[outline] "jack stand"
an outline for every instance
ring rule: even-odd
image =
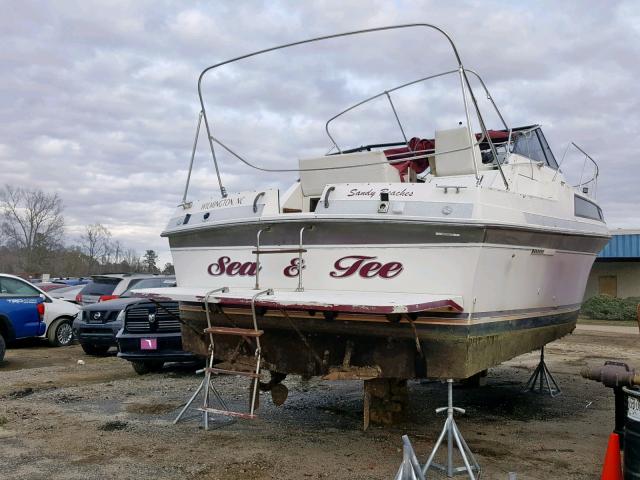
[[[448,394],[448,406],[436,409],[436,413],[447,411],[447,418],[442,431],[427,461],[422,469],[423,474],[426,475],[429,469],[432,468],[445,472],[448,478],[452,478],[455,475],[466,473],[471,480],[476,480],[474,471],[480,473],[480,467],[472,452],[466,443],[459,430],[454,419],[454,411],[460,413],[465,413],[464,409],[453,406],[452,392],[453,382],[452,378],[447,380]],[[434,462],[435,456],[446,435],[447,437],[447,465],[441,465]],[[454,440],[465,466],[453,467],[453,456]]]
[[[426,480],[418,461],[410,441],[407,435],[402,435],[403,447],[403,461],[394,479],[395,480]]]
[[[540,362],[529,379],[523,391],[528,391],[543,394],[546,390],[552,398],[562,393],[560,388],[546,365],[544,358],[544,346],[542,346],[540,354]]]
[[[204,429],[209,431],[209,421],[210,395],[212,392],[224,410],[228,410],[226,404],[213,385],[211,381],[211,372],[205,372],[206,369],[201,369],[196,371],[196,374],[206,373],[203,379],[199,386],[187,402],[173,422],[174,425],[178,423],[183,416],[196,399],[200,392],[204,390],[204,396],[203,407],[198,409],[203,412]],[[235,422],[235,419],[232,419],[224,424],[229,424]]]

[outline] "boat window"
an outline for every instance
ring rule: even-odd
[[[516,137],[513,152],[528,158],[536,162],[542,162],[547,163],[543,149],[535,130],[520,134]]]
[[[541,129],[538,128],[536,131],[543,149],[544,153],[546,157],[547,164],[550,168],[558,170],[558,164],[551,150]]]
[[[602,212],[599,206],[592,202],[582,197],[576,195],[574,196],[575,202],[575,215],[579,217],[587,218],[596,220],[603,221],[603,217]]]
[[[516,137],[513,149],[513,152],[531,159],[536,162],[542,162],[553,169],[558,169],[558,164],[551,150],[541,129],[537,128],[535,130],[529,131],[521,134]]]

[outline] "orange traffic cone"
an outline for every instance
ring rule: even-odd
[[[620,450],[620,444],[619,435],[616,433],[611,433],[609,439],[608,446],[606,451],[602,473],[601,480],[622,480],[623,478],[622,474]]]

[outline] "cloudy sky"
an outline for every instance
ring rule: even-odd
[[[392,24],[424,22],[442,26],[455,40],[465,66],[480,72],[510,126],[541,123],[559,159],[570,139],[597,158],[602,170],[597,193],[610,226],[640,228],[640,177],[635,142],[640,125],[640,9],[637,2],[595,1],[568,2],[446,1],[188,2],[146,1],[0,1],[0,21],[0,183],[58,192],[64,200],[69,242],[89,223],[102,222],[128,247],[158,249],[164,262],[170,259],[166,242],[158,236],[182,195],[199,107],[195,82],[203,67],[258,49],[319,35]],[[456,67],[446,42],[433,32],[417,30],[394,33],[378,33],[351,41],[339,40],[290,49],[218,69],[204,80],[203,93],[216,136],[255,164],[272,167],[294,167],[298,158],[324,154],[331,145],[324,133],[324,121],[350,104],[395,85]],[[457,124],[463,114],[454,77],[403,90],[394,97],[408,135],[432,138],[435,128]],[[387,104],[381,101],[335,123],[336,140],[342,147],[400,140]],[[221,152],[222,179],[229,191],[286,185],[297,177],[293,174],[264,174],[251,169]],[[202,137],[196,160],[190,199],[217,195],[213,166]],[[570,178],[579,179],[581,158],[568,154],[564,165]],[[500,127],[495,116],[487,111],[489,127]]]

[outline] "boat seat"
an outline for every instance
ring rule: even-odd
[[[446,130],[439,130],[435,132],[435,155],[432,166],[432,171],[437,177],[474,174],[475,170],[472,150],[469,147],[469,132],[467,126]],[[481,154],[478,145],[474,143],[473,150],[475,152],[478,163],[481,163]]]
[[[380,151],[372,151],[370,152],[359,152],[346,154],[330,155],[321,157],[299,160],[299,166],[300,170],[319,168],[341,167],[348,165],[355,165],[350,168],[341,168],[332,170],[300,171],[300,182],[303,196],[320,196],[327,184],[354,183],[401,183],[400,175],[397,169],[387,163],[387,159],[384,153]]]

